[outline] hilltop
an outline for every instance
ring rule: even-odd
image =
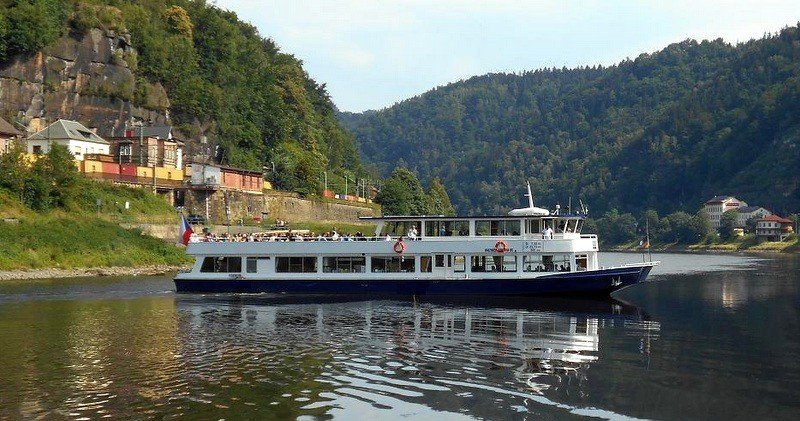
[[[525,178],[532,181],[537,203],[552,205],[582,198],[596,216],[614,208],[631,212],[653,209],[664,215],[677,210],[696,211],[706,199],[716,194],[734,194],[778,212],[791,213],[800,207],[800,61],[800,26],[785,28],[780,33],[734,46],[719,40],[697,42],[689,40],[609,66],[535,70],[518,74],[489,74],[446,85],[378,111],[339,114],[340,121],[355,135],[363,157],[385,176],[399,163],[417,171],[423,183],[440,177],[459,212],[496,213],[520,203]]]

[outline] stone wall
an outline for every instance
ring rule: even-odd
[[[293,222],[324,221],[357,222],[360,216],[376,216],[380,214],[377,210],[365,205],[345,203],[336,203],[321,199],[304,199],[293,193],[269,191],[262,195],[229,190],[187,190],[185,195],[184,208],[187,214],[192,213],[203,215],[211,222],[223,223],[227,221],[226,205],[230,211],[231,224],[236,224],[239,219],[249,220],[254,217],[261,216],[262,212],[266,212],[270,218],[275,218]],[[206,207],[206,198],[208,198],[208,207]]]
[[[184,208],[186,214],[192,213],[205,216],[209,222],[225,223],[228,219],[227,210],[230,210],[230,224],[236,224],[239,219],[248,219],[258,216],[267,211],[263,195],[230,190],[190,190],[185,191]]]
[[[358,218],[362,216],[378,216],[380,212],[370,207],[363,205],[344,203],[336,203],[327,201],[303,199],[296,195],[277,192],[267,192],[265,196],[266,207],[270,217],[285,220],[290,222],[317,221],[327,221],[358,222]]]

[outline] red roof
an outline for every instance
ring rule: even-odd
[[[793,223],[793,221],[789,219],[783,218],[776,215],[770,215],[768,216],[763,218],[759,221],[777,222],[782,223]]]

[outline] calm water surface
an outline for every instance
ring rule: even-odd
[[[768,259],[726,255],[653,255],[664,262],[646,283],[617,293],[618,300],[508,299],[475,302],[290,300],[265,296],[219,296],[175,295],[169,278],[138,278],[13,282],[0,284],[0,418],[170,418],[175,417],[245,419],[320,418],[365,419],[558,419],[590,416],[602,418],[800,419],[800,256],[784,256]],[[642,255],[604,254],[602,264],[640,260]]]

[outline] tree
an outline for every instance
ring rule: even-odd
[[[385,181],[381,190],[376,198],[376,202],[382,205],[383,213],[389,215],[421,215],[426,213],[427,201],[424,190],[416,175],[405,167],[397,167],[389,178]]]
[[[721,218],[719,231],[721,239],[725,241],[731,241],[736,237],[735,228],[737,228],[737,222],[739,211],[732,209],[724,212]]]
[[[698,211],[694,218],[694,223],[695,231],[699,241],[702,242],[708,241],[709,239],[714,237],[715,233],[711,220],[710,215],[706,211],[701,209],[702,210]]]
[[[442,215],[451,216],[455,215],[455,211],[451,203],[448,193],[438,177],[436,177],[432,181],[427,194],[427,200],[426,213],[432,215]]]
[[[0,154],[0,188],[4,188],[16,195],[21,199],[25,188],[25,181],[30,170],[24,159],[25,148],[19,142],[15,142],[13,148],[4,154]]]
[[[175,33],[182,35],[189,39],[192,39],[194,26],[186,10],[179,6],[173,5],[166,10],[164,14],[167,21],[170,26]]]
[[[635,240],[637,237],[637,223],[635,217],[629,213],[620,214],[616,209],[612,209],[596,220],[597,232],[600,240],[608,244],[619,245]]]
[[[74,157],[65,146],[54,144],[44,158],[40,159],[52,187],[50,192],[51,196],[51,203],[56,206],[61,207],[66,206],[68,201],[75,196],[77,187],[80,181],[80,175],[75,164]]]

